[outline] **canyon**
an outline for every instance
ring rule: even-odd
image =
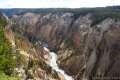
[[[22,79],[20,80],[101,80],[108,79],[106,80],[119,79],[120,77],[120,60],[120,26],[120,21],[119,17],[115,17],[107,12],[106,13],[108,14],[102,14],[103,17],[97,13],[96,12],[97,16],[95,14],[88,12],[85,14],[77,14],[70,12],[60,12],[52,13],[50,12],[45,14],[41,13],[26,12],[22,14],[15,14],[10,16],[9,19],[10,20],[6,19],[8,24],[5,27],[5,33],[6,37],[13,45],[13,50],[18,51],[21,56],[23,57],[18,66],[17,69],[21,68],[21,66],[25,68],[25,71],[26,79]],[[27,75],[31,76],[33,77],[27,77],[29,76]],[[65,78],[67,75],[66,79]]]

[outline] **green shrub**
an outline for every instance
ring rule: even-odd
[[[16,66],[16,56],[17,54],[12,51],[12,47],[8,40],[5,38],[4,31],[4,27],[6,24],[6,22],[5,21],[0,19],[0,72],[3,72],[1,73],[0,74],[0,80],[15,80],[17,79],[12,79],[12,77],[10,77],[13,73]]]
[[[15,77],[11,77],[5,74],[5,73],[0,71],[0,80],[19,80],[19,78]]]

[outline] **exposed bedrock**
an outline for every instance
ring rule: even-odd
[[[95,77],[102,79],[100,78],[106,77],[112,79],[109,77],[116,77],[116,78],[120,76],[120,49],[120,20],[118,19],[109,18],[109,17],[102,20],[98,23],[95,24],[93,20],[92,19],[93,15],[92,14],[82,15],[77,16],[77,19],[75,14],[71,13],[51,14],[53,13],[43,14],[26,13],[22,15],[15,15],[10,19],[14,21],[13,22],[12,29],[17,32],[26,37],[33,43],[39,40],[48,44],[49,48],[50,49],[56,51],[57,55],[58,55],[58,59],[57,61],[60,67],[65,70],[68,74],[72,76],[77,80],[88,79],[86,80],[97,78]]]

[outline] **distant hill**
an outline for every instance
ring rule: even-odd
[[[4,13],[8,16],[10,17],[11,15],[18,14],[23,14],[27,12],[40,13],[44,13],[42,14],[49,13],[58,13],[69,12],[79,14],[93,13],[106,12],[120,12],[120,6],[110,6],[106,7],[102,7],[90,8],[73,8],[75,9],[69,8],[18,8],[4,9],[0,9],[0,11]]]

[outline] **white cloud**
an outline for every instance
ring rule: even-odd
[[[115,5],[119,5],[120,4],[120,0],[3,0],[5,1],[1,1],[0,6],[0,8],[49,8],[54,7],[52,8],[61,7],[73,8],[88,7],[100,7],[104,6],[102,7],[106,6]]]

